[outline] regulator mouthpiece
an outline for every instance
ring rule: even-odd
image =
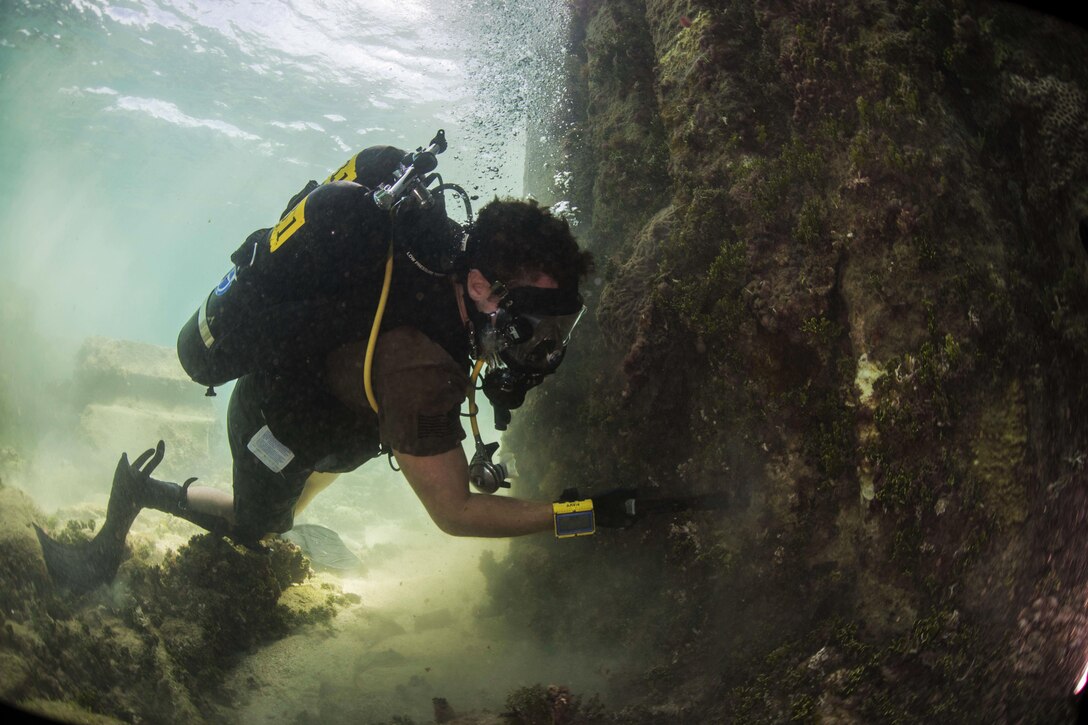
[[[485,444],[478,438],[476,451],[469,466],[469,481],[479,492],[489,494],[494,493],[500,488],[510,488],[508,477],[513,475],[513,471],[504,463],[496,463],[492,461],[493,454],[499,447],[498,443]]]

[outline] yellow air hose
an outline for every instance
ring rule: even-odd
[[[389,250],[387,255],[383,285],[377,309],[368,342],[364,363],[364,386],[367,399],[374,412],[378,413],[379,409],[372,387],[372,363],[374,350],[390,289],[393,269],[393,241],[391,237]],[[476,381],[485,362],[481,357],[476,363],[470,378],[469,391],[469,415],[473,434],[476,440],[481,439],[477,419],[478,408],[475,401]]]
[[[475,440],[480,441],[480,434],[477,419],[478,408],[475,401],[476,385],[476,381],[482,368],[485,363],[482,358],[477,361],[470,377],[469,391],[469,415],[471,426]]]
[[[393,241],[391,235],[389,250],[387,255],[383,285],[368,342],[364,364],[364,386],[367,399],[374,412],[378,414],[379,408],[372,387],[372,365],[373,355],[390,289],[393,269]]]

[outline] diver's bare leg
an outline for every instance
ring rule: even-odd
[[[224,519],[229,525],[233,526],[235,522],[233,496],[229,493],[220,489],[203,486],[190,486],[187,490],[186,504],[190,510]]]

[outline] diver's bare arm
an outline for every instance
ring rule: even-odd
[[[549,530],[553,528],[553,513],[551,503],[469,492],[468,467],[463,449],[459,448],[434,456],[415,456],[396,451],[393,452],[404,475],[436,524],[446,533],[457,536],[498,537],[518,536]]]

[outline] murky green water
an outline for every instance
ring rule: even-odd
[[[6,3],[0,27],[0,188],[5,226],[2,244],[4,287],[19,286],[34,300],[35,316],[43,328],[71,338],[100,334],[169,344],[202,293],[223,272],[227,255],[248,232],[277,218],[286,200],[310,178],[322,178],[360,148],[381,142],[415,148],[444,127],[452,144],[440,170],[483,194],[518,192],[526,105],[505,94],[522,79],[497,61],[519,61],[520,49],[498,49],[495,35],[473,35],[515,20],[513,11],[470,2],[459,8],[430,0],[394,2],[74,2]],[[502,73],[507,87],[492,87]]]

